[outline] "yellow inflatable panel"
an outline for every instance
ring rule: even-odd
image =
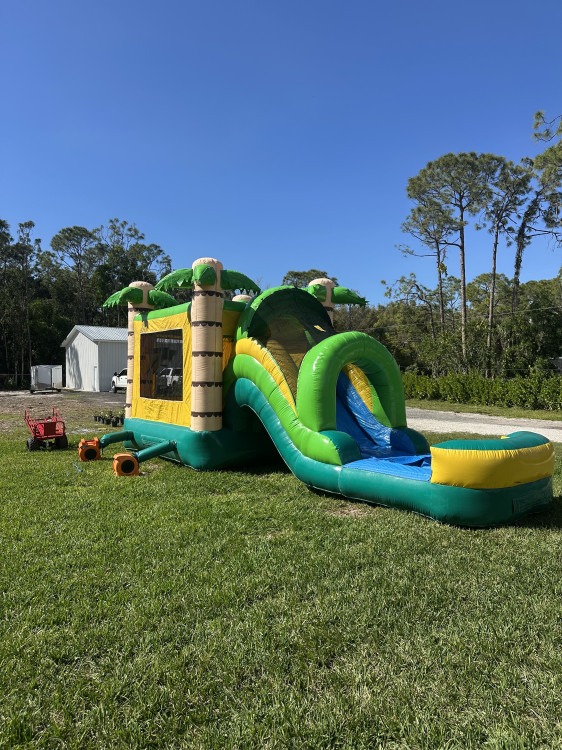
[[[244,338],[236,341],[236,354],[246,354],[257,360],[272,377],[283,395],[296,414],[296,406],[295,401],[287,382],[271,353],[254,339],[250,338]]]
[[[441,448],[437,446],[431,447],[432,465],[431,483],[477,489],[488,489],[512,487],[522,484],[529,483],[552,475],[554,468],[554,449],[550,442],[541,445],[523,448],[499,450],[478,450]]]

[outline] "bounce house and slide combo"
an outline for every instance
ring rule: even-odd
[[[553,447],[546,437],[530,432],[517,432],[498,439],[452,440],[430,447],[424,436],[407,426],[404,392],[398,365],[387,349],[372,337],[357,331],[337,333],[331,324],[334,303],[366,304],[363,298],[328,279],[316,279],[305,289],[282,285],[262,292],[249,278],[237,272],[225,270],[217,259],[201,258],[190,268],[171,272],[155,286],[138,281],[111,296],[104,305],[127,304],[129,312],[127,389],[123,430],[80,442],[79,455],[83,461],[99,459],[103,447],[122,442],[127,452],[115,454],[112,467],[118,476],[137,475],[141,463],[158,455],[201,471],[268,462],[276,451],[296,477],[310,487],[352,499],[414,511],[439,521],[469,527],[487,527],[510,522],[548,505],[552,501]],[[191,301],[179,305],[168,292],[181,287],[191,288]],[[228,298],[227,292],[249,292]]]

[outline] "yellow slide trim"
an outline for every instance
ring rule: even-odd
[[[431,447],[432,465],[431,483],[478,489],[506,488],[532,482],[552,475],[554,470],[554,450],[551,442],[538,446],[509,450],[471,450]]]
[[[373,415],[374,411],[373,391],[371,383],[361,368],[354,364],[350,363],[345,366],[342,371],[344,372],[365,404],[370,413]]]
[[[228,337],[235,337],[239,319],[240,315],[240,311],[231,310],[223,309],[222,318],[222,328],[223,336]]]
[[[271,376],[292,409],[296,414],[296,404],[290,389],[282,372],[271,353],[254,339],[250,338],[244,338],[236,341],[236,354],[246,354],[257,360]]]
[[[223,309],[222,325],[223,341],[223,356],[222,365],[223,373],[235,354],[235,338],[240,312],[231,310]]]

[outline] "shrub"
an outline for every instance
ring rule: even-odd
[[[408,372],[403,374],[404,393],[407,399],[440,400],[456,403],[551,410],[562,410],[562,376],[556,375],[548,376],[535,372],[526,377],[519,376],[509,379],[488,379],[478,374],[470,373],[466,374],[450,373],[446,375],[435,377]]]

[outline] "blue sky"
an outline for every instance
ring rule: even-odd
[[[562,113],[562,58],[560,54],[561,0],[546,0],[539,5],[520,0],[474,0],[470,5],[441,1],[271,0],[101,0],[85,3],[74,0],[28,0],[2,4],[0,62],[2,85],[0,215],[16,233],[18,221],[33,220],[45,246],[60,228],[79,224],[93,229],[114,216],[134,224],[172,257],[174,268],[189,266],[195,258],[210,255],[255,278],[263,286],[278,284],[288,270],[324,269],[375,303],[383,300],[380,279],[392,281],[413,271],[428,286],[436,285],[431,260],[404,258],[395,247],[406,240],[399,230],[411,207],[406,195],[406,181],[430,161],[450,151],[494,152],[516,161],[541,149],[531,138],[534,111],[542,108],[551,118]],[[554,277],[560,267],[561,251],[537,244],[527,252],[522,279]],[[490,236],[480,232],[468,246],[467,278],[489,270]],[[512,249],[502,249],[499,270],[511,275]],[[450,256],[449,272],[458,274],[456,257]]]

